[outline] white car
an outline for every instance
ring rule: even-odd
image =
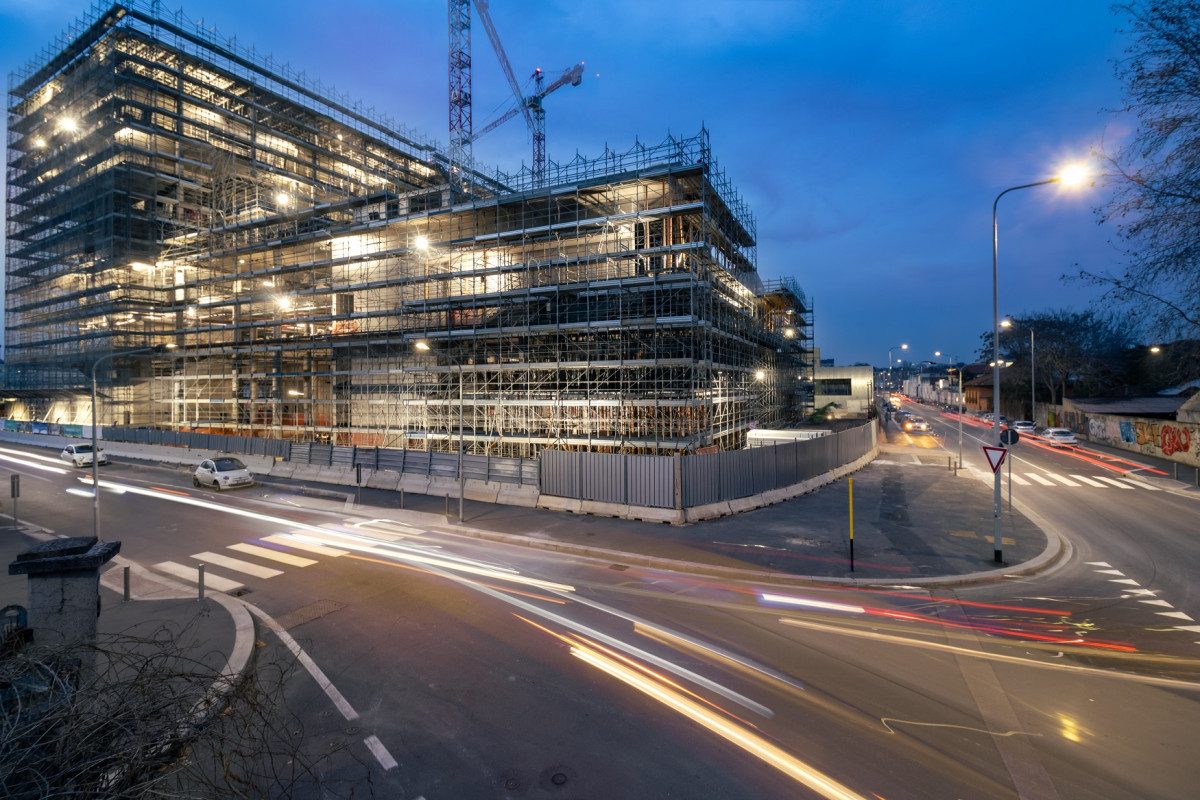
[[[1068,445],[1074,445],[1078,443],[1074,433],[1068,429],[1064,428],[1048,428],[1042,431],[1041,437],[1053,446]]]
[[[1022,436],[1031,435],[1036,435],[1036,427],[1034,422],[1026,420],[1019,420],[1012,423],[1010,427]]]
[[[226,489],[254,485],[255,481],[252,474],[244,463],[233,457],[224,456],[205,460],[195,469],[193,476],[193,485],[197,487],[210,486],[220,491]]]
[[[93,459],[93,448],[91,444],[76,444],[67,446],[60,452],[60,459],[71,463],[78,468],[92,465]],[[109,463],[106,455],[102,449],[98,449],[99,456],[97,461],[97,465],[105,465]]]

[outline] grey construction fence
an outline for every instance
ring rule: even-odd
[[[798,484],[855,461],[872,450],[877,438],[875,421],[863,426],[812,439],[742,450],[682,456],[625,455],[549,450],[541,452],[541,493],[550,495],[600,502],[659,508],[691,508],[755,495]]]
[[[287,460],[294,445],[288,441],[264,438],[205,433],[137,428],[103,427],[103,440],[139,444],[173,446],[230,453],[281,458]]]
[[[292,443],[289,461],[324,466],[339,466],[351,468],[360,464],[364,469],[383,470],[401,473],[458,478],[459,454],[403,449]],[[464,454],[462,460],[462,470],[464,479],[526,485],[538,485],[538,460]]]

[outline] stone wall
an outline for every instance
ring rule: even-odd
[[[1087,413],[1065,406],[1052,406],[1049,410],[1050,426],[1069,428],[1090,441],[1130,451],[1161,458],[1200,468],[1200,422],[1185,422],[1157,419]]]

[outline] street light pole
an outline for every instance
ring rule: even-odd
[[[998,294],[998,225],[997,212],[999,200],[1006,194],[1013,191],[1061,182],[1061,176],[1049,179],[1008,188],[998,194],[993,204],[993,257],[992,272],[993,294],[993,315],[991,328],[993,341],[993,442],[995,447],[1003,447],[1000,437],[1000,385],[999,332],[1000,326]],[[995,563],[1002,563],[1002,546],[1000,530],[1001,496],[1001,475],[998,467],[994,471],[994,493],[993,524],[994,558]]]
[[[1031,327],[1030,332],[1030,350],[1031,372],[1031,419],[1036,429],[1036,376],[1035,363],[1034,340],[1034,331]]]
[[[458,374],[459,393],[458,436],[458,475],[459,481],[458,520],[460,524],[464,521],[465,480],[463,467],[464,459],[464,409],[463,390],[464,376],[463,365],[446,351],[442,354],[454,365]],[[419,350],[426,352],[431,351],[433,347],[424,339],[417,341],[414,346]]]
[[[904,350],[908,348],[908,344],[902,344],[900,345],[893,346],[888,349],[889,383],[893,383],[892,378],[893,361],[892,360],[892,351],[896,349]]]
[[[164,346],[154,346],[145,348],[109,353],[101,356],[94,361],[91,372],[92,472],[93,500],[93,536],[99,539],[99,495],[98,472],[98,445],[97,390],[97,368],[101,362],[120,356],[131,356],[140,354],[161,352]]]

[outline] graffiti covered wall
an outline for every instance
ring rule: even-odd
[[[1069,428],[1090,441],[1200,467],[1200,424],[1167,420],[1083,413],[1077,410],[1054,406],[1049,415],[1051,425]]]

